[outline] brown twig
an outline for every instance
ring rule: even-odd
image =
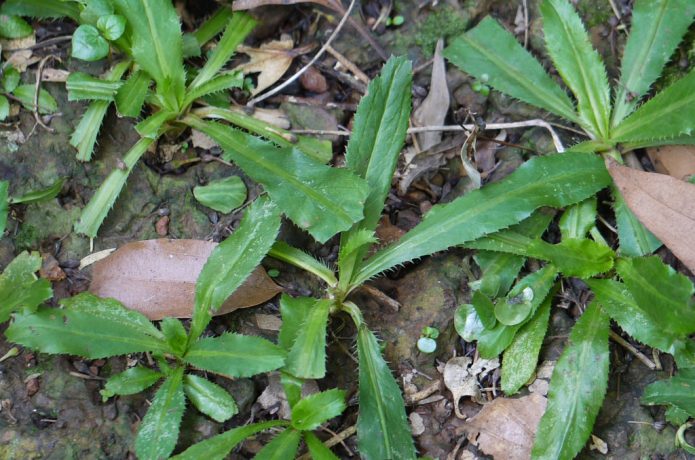
[[[335,436],[324,442],[324,445],[329,448],[334,446],[339,443],[341,443],[345,440],[352,436],[356,433],[356,425],[353,425],[342,431]],[[304,454],[297,460],[308,460],[312,457],[308,454]]]
[[[332,47],[330,45],[325,49],[331,55],[343,66],[354,75],[355,79],[356,78],[367,85],[370,81],[369,77],[351,61]]]
[[[62,62],[57,56],[52,55],[48,55],[41,59],[38,68],[36,77],[35,88],[35,92],[33,102],[33,110],[34,118],[37,124],[46,130],[51,133],[55,133],[55,130],[44,123],[39,113],[39,102],[40,88],[42,77],[44,67],[49,60],[53,59]]]
[[[610,331],[610,338],[623,347],[631,353],[651,370],[655,370],[657,366],[648,357],[643,354],[628,342],[619,335],[613,331]]]

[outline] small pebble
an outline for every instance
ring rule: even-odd
[[[160,208],[157,213],[158,213],[159,216],[169,216],[170,214],[170,209],[168,208]]]
[[[168,227],[170,220],[171,219],[167,216],[161,216],[157,221],[155,225],[155,229],[157,234],[160,236],[166,236],[168,233]]]
[[[26,388],[27,396],[30,397],[37,393],[38,392],[40,387],[38,378],[32,378],[26,382]]]
[[[308,91],[315,93],[325,93],[328,89],[328,84],[325,77],[314,67],[309,67],[300,77],[300,82],[303,87]]]

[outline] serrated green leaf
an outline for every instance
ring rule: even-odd
[[[302,324],[297,331],[294,341],[287,356],[286,371],[297,377],[308,379],[312,378],[316,379],[324,377],[326,372],[326,332],[329,310],[332,303],[329,299],[316,300],[303,319]]]
[[[34,84],[25,84],[17,87],[13,92],[13,96],[15,96],[27,110],[33,110],[35,105],[34,102],[34,98],[36,90]],[[53,97],[48,91],[40,88],[38,102],[38,111],[42,114],[48,114],[56,112],[58,108],[56,100]]]
[[[301,436],[301,432],[288,428],[275,437],[258,452],[254,458],[254,460],[286,460],[295,458]]]
[[[258,423],[235,428],[200,442],[190,447],[183,452],[171,458],[171,460],[222,460],[226,458],[230,451],[245,439],[259,432],[272,428],[280,426],[286,426],[288,422],[281,420],[272,420],[264,422]]]
[[[395,243],[378,252],[367,261],[351,282],[351,286],[356,286],[383,271],[403,263],[456,245],[460,245],[515,224],[529,217],[533,211],[542,206],[563,207],[586,199],[608,184],[609,179],[602,160],[595,155],[571,153],[537,157],[527,162],[506,178],[469,193],[447,204],[435,206],[416,227]]]
[[[363,324],[358,327],[357,343],[359,364],[359,404],[360,410],[357,423],[358,445],[361,456],[368,460],[394,459],[409,460],[416,458],[410,427],[405,412],[405,405],[398,385],[386,363],[381,355],[379,345],[373,333]]]
[[[82,72],[72,72],[66,82],[66,88],[68,91],[68,101],[91,100],[97,100],[112,101],[118,89],[122,86],[122,82],[118,81],[113,81],[103,80]]]
[[[244,81],[244,77],[243,73],[237,71],[233,71],[220,74],[194,89],[188,91],[182,105],[187,106],[193,103],[195,100],[211,94],[227,90],[233,88],[239,88],[243,86]]]
[[[472,342],[478,339],[481,332],[485,329],[473,305],[467,304],[463,304],[457,308],[454,319],[455,321],[455,328],[457,332],[465,342]]]
[[[184,377],[184,391],[187,397],[198,410],[216,421],[221,423],[229,419],[238,413],[238,408],[232,396],[222,387],[202,377],[189,374]]]
[[[532,458],[560,460],[574,458],[583,447],[591,433],[596,416],[602,404],[607,387],[609,364],[608,336],[610,328],[610,318],[597,304],[591,303],[573,328],[568,343],[554,369],[550,384],[547,408],[539,424],[532,452]]]
[[[547,296],[536,315],[520,329],[509,346],[504,352],[501,373],[501,387],[506,395],[513,395],[530,380],[535,371],[544,337],[548,326],[552,296]]]
[[[313,433],[309,432],[303,433],[304,439],[312,459],[315,460],[339,460],[337,456],[322,442]]]
[[[294,298],[283,293],[280,299],[280,310],[282,319],[282,323],[278,337],[278,345],[289,352],[300,332],[304,320],[309,314],[317,299],[309,297],[298,297]]]
[[[629,114],[634,110],[641,97],[645,95],[651,86],[657,79],[690,25],[695,15],[695,6],[687,0],[639,0],[633,4],[631,22],[632,32],[628,37],[621,63],[621,77],[616,89],[615,105],[611,125],[616,126]]]
[[[304,251],[293,247],[281,241],[277,241],[273,246],[267,255],[291,264],[317,276],[326,282],[330,286],[336,286],[337,280],[332,269],[322,262],[316,259]]]
[[[292,409],[292,415],[291,426],[300,431],[308,431],[316,429],[325,422],[339,415],[345,410],[347,406],[345,401],[346,395],[345,391],[337,389],[332,389],[323,392],[315,393],[301,399]]]
[[[0,14],[0,37],[8,38],[10,39],[21,38],[32,34],[33,30],[30,24],[29,24],[19,16]]]
[[[120,15],[112,14],[100,17],[97,21],[97,27],[104,37],[108,40],[113,41],[118,39],[122,36],[124,31],[125,31],[126,21],[124,17]]]
[[[37,18],[50,18],[69,17],[76,21],[79,19],[79,10],[77,2],[68,2],[49,0],[5,0],[0,8],[2,13],[10,15],[25,16]]]
[[[641,401],[644,404],[652,405],[661,404],[670,404],[685,412],[691,417],[695,417],[695,369],[680,369],[677,375],[666,380],[662,380],[651,384],[645,388]]]
[[[302,389],[304,384],[304,380],[293,376],[284,371],[280,371],[280,381],[284,392],[290,407],[293,408],[302,397]]]
[[[231,176],[229,177],[212,181],[207,185],[194,187],[193,192],[196,199],[203,205],[220,212],[226,214],[239,207],[243,204],[246,199],[247,189],[242,179],[238,176]]]
[[[519,44],[515,37],[490,17],[486,17],[474,28],[454,40],[444,51],[444,56],[458,67],[501,92],[525,102],[549,111],[572,121],[579,121],[572,103],[563,89],[550,78],[537,60]]]
[[[694,290],[693,284],[688,278],[662,262],[660,258],[656,256],[627,259],[620,259],[617,264],[616,270],[639,306],[644,311],[655,320],[659,319],[665,330],[677,334],[690,334],[695,332],[695,308],[693,308],[692,298]]]
[[[113,206],[124,185],[129,174],[132,170],[139,159],[147,150],[152,143],[154,139],[146,138],[142,138],[134,145],[133,145],[123,158],[123,163],[126,169],[114,168],[82,211],[80,218],[74,227],[75,232],[84,234],[92,238],[96,237],[98,230],[107,214]]]
[[[181,321],[175,318],[166,317],[161,321],[160,326],[162,333],[174,354],[179,357],[185,354],[188,337],[185,329]]]
[[[140,115],[149,87],[152,81],[150,77],[143,70],[135,70],[128,78],[115,95],[115,101],[118,112],[123,116],[136,117]]]
[[[125,371],[110,377],[107,381],[104,388],[100,393],[105,399],[116,395],[130,395],[140,393],[151,386],[164,377],[163,373],[139,365]]]
[[[257,182],[262,184],[269,195],[282,209],[286,215],[320,242],[324,242],[337,233],[350,227],[363,216],[362,208],[367,194],[367,186],[365,181],[343,169],[332,168],[314,161],[295,149],[278,148],[267,142],[232,128],[213,122],[206,122],[194,117],[186,117],[186,123],[212,137],[225,151],[225,158],[230,159],[243,169],[246,174]]]
[[[495,305],[490,299],[490,298],[480,291],[476,291],[472,294],[471,302],[483,327],[487,329],[493,329],[497,323],[497,319],[495,316]]]
[[[179,109],[185,93],[185,73],[183,63],[183,42],[179,18],[170,0],[112,0],[118,13],[125,17],[130,27],[129,32],[132,42],[132,56],[141,68],[147,72],[157,83],[157,91],[165,103],[167,109],[175,111]]]
[[[611,133],[612,141],[624,143],[639,143],[645,141],[654,141],[673,138],[685,135],[690,136],[695,129],[695,71],[691,71],[689,74],[669,86],[641,106],[634,112],[620,123]]]
[[[351,257],[354,253],[375,243],[378,241],[374,230],[369,230],[365,228],[361,229],[357,228],[350,229],[350,237],[341,241],[338,258],[339,262],[344,261],[349,257]],[[342,270],[341,270],[341,275],[346,273]]]
[[[286,355],[285,351],[272,343],[259,337],[246,336],[232,333],[228,333],[218,337],[200,339],[192,344],[184,357],[185,361],[197,368],[229,377],[248,377],[280,368],[284,365]]]
[[[0,276],[0,323],[7,321],[13,312],[25,309],[31,311],[35,310],[38,305],[52,297],[53,293],[50,282],[46,280],[36,278],[35,273],[41,266],[41,256],[36,252],[29,253],[24,251],[11,261]]]
[[[559,225],[561,233],[563,239],[581,239],[585,238],[590,229],[595,225],[597,214],[597,201],[595,196],[567,208],[560,218]]]
[[[544,267],[522,278],[507,295],[506,298],[497,302],[494,308],[494,314],[499,322],[508,326],[514,326],[523,323],[527,318],[531,317],[548,296],[558,275],[558,270],[553,264],[549,264]]]
[[[664,417],[667,421],[673,425],[678,426],[682,425],[686,423],[690,417],[688,413],[682,410],[675,406],[669,406],[665,412]]]
[[[178,116],[176,112],[165,110],[161,110],[154,113],[135,125],[136,131],[144,138],[156,139],[166,131],[167,127],[166,124]]]
[[[11,93],[16,89],[20,82],[21,77],[19,72],[16,68],[10,65],[3,69],[2,82],[3,87],[6,93]]]
[[[19,203],[28,204],[37,203],[49,200],[55,198],[61,190],[65,180],[64,178],[60,178],[51,185],[41,189],[29,192],[19,197],[9,199],[10,204],[21,204]]]
[[[611,106],[610,91],[605,67],[599,54],[593,49],[586,31],[579,16],[572,5],[566,0],[545,0],[541,5],[545,41],[547,49],[560,75],[576,97],[581,124],[596,136],[605,139],[609,133],[609,122]]]
[[[194,36],[196,40],[201,46],[205,44],[225,29],[226,26],[233,15],[231,8],[221,7],[201,25],[196,30],[192,35]]]
[[[238,229],[228,238],[214,249],[203,267],[196,284],[194,311],[189,332],[189,344],[200,336],[209,322],[213,314],[222,304],[248,277],[259,264],[274,242],[280,227],[281,220],[278,207],[265,198],[259,198],[249,207]]]
[[[135,442],[135,451],[140,460],[158,460],[169,457],[175,448],[178,437],[181,420],[185,409],[185,399],[182,378],[184,369],[180,368],[165,380],[156,393],[151,405],[141,423]]]
[[[627,205],[622,195],[616,186],[611,188],[615,199],[613,204],[616,220],[616,226],[618,231],[619,249],[620,254],[624,256],[637,257],[651,254],[663,244],[637,219],[637,218]]]
[[[104,58],[108,55],[110,47],[108,43],[99,33],[95,26],[84,24],[78,27],[73,34],[72,38],[71,57],[87,61],[96,61]]]
[[[3,121],[9,116],[10,112],[10,105],[9,101],[6,96],[2,95],[0,95],[0,121]]]
[[[9,187],[9,181],[4,180],[0,180],[0,238],[4,237],[4,233],[6,228],[9,210],[9,195],[8,191]]]

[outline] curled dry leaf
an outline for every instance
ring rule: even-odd
[[[489,360],[479,359],[471,365],[472,361],[469,357],[453,357],[446,364],[443,371],[443,376],[445,385],[451,392],[453,396],[453,403],[456,417],[463,419],[467,418],[460,411],[459,402],[462,397],[469,396],[475,401],[479,403],[483,403],[478,380],[484,377],[491,371],[499,367],[499,359]]]
[[[253,48],[245,46],[239,46],[237,50],[248,55],[250,60],[236,69],[246,73],[259,73],[256,86],[252,92],[252,96],[258,94],[279,80],[289,68],[296,54],[292,52],[293,46],[293,41],[290,37],[284,37],[280,40],[276,40],[264,44],[259,48]]]
[[[678,179],[686,180],[695,174],[695,146],[691,145],[669,145],[667,146],[656,147],[647,149],[647,153],[655,167],[656,171],[663,174],[667,174]]]
[[[429,93],[418,108],[414,111],[413,116],[414,123],[418,126],[438,126],[443,125],[450,105],[450,97],[447,84],[445,63],[442,54],[444,41],[440,39],[436,46],[432,64],[432,72]],[[440,143],[442,138],[442,131],[433,131],[419,134],[418,139],[421,149],[426,150]]]
[[[464,428],[470,441],[486,454],[496,458],[510,460],[529,460],[538,424],[545,410],[547,402],[546,398],[537,394],[531,395],[516,399],[500,397],[485,405],[480,412],[465,423]]]
[[[208,257],[217,244],[211,242],[195,240],[179,240],[160,239],[128,243],[109,256],[94,263],[90,292],[102,297],[111,297],[117,299],[127,307],[142,313],[152,320],[159,320],[166,317],[190,318],[193,310],[196,281]],[[228,313],[237,309],[253,306],[266,301],[282,290],[268,276],[262,267],[258,267],[238,290],[232,294],[216,313],[218,315]]]
[[[681,260],[691,271],[695,273],[695,206],[695,185],[661,174],[643,172],[620,165],[613,160],[607,159],[607,167],[609,172],[624,198],[628,206],[639,220]]]

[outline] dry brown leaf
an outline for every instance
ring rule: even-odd
[[[691,145],[672,145],[657,147],[647,149],[647,152],[657,172],[669,175],[682,180],[686,180],[691,176],[695,175],[695,146]]]
[[[617,164],[614,160],[608,159],[606,163],[609,172],[624,198],[628,206],[639,220],[660,240],[695,274],[695,185],[661,174],[643,172]]]
[[[491,360],[479,359],[473,363],[470,357],[453,357],[445,365],[442,373],[445,386],[452,393],[455,412],[456,416],[461,419],[467,418],[460,411],[459,406],[459,402],[462,397],[469,396],[476,402],[482,403],[480,387],[478,380],[484,378],[490,371],[499,367],[499,360],[495,359]]]
[[[256,88],[252,91],[252,95],[256,95],[275,83],[283,76],[290,66],[294,58],[294,53],[289,52],[293,49],[293,40],[287,36],[283,36],[282,40],[276,40],[264,44],[259,48],[253,48],[245,46],[239,46],[237,50],[248,55],[250,58],[250,61],[236,68],[246,73],[258,73]]]
[[[478,414],[465,423],[464,428],[468,434],[468,440],[485,453],[497,459],[514,460],[529,460],[538,424],[545,410],[547,401],[545,397],[535,394],[531,395],[515,399],[500,397],[485,405]]]
[[[41,57],[33,56],[32,50],[30,48],[36,44],[36,38],[34,34],[32,34],[26,37],[14,39],[0,39],[0,47],[3,51],[2,53],[6,61],[6,65],[11,65],[17,69],[20,73],[26,71],[27,67],[39,61]]]
[[[127,307],[142,313],[152,320],[158,320],[168,316],[182,318],[191,318],[194,303],[195,283],[208,257],[217,244],[211,242],[195,240],[180,240],[159,239],[128,243],[106,258],[94,263],[90,292],[102,297],[111,297],[117,299]],[[249,277],[242,286],[233,293],[216,313],[218,315],[228,313],[237,309],[250,307],[266,301],[282,290],[268,276],[262,267],[258,267]]]
[[[440,39],[437,43],[432,65],[432,72],[429,92],[427,96],[413,114],[413,119],[416,126],[438,126],[443,125],[450,105],[450,98],[446,76],[446,67],[442,53],[444,41]],[[442,138],[442,131],[420,133],[418,136],[419,145],[422,150],[426,150],[440,143]]]
[[[62,83],[66,82],[70,74],[70,72],[61,69],[49,68],[45,68],[42,72],[42,82],[57,82]]]

